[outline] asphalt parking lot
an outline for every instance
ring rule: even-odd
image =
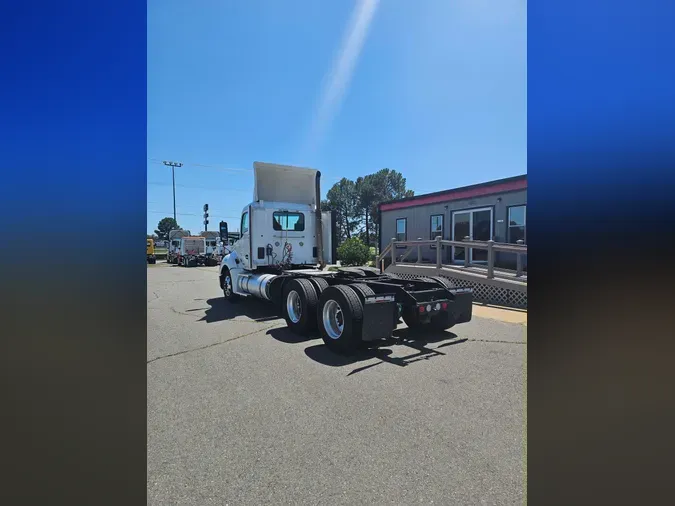
[[[249,299],[235,305],[225,303],[217,283],[217,267],[183,268],[160,263],[148,267],[148,504],[208,505],[289,504],[520,504],[525,503],[526,407],[526,325],[476,316],[471,322],[431,337],[427,343],[407,341],[404,323],[395,332],[403,341],[347,359],[329,352],[319,338],[302,339],[290,333],[264,302]]]

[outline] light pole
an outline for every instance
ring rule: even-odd
[[[171,166],[172,170],[173,200],[173,209],[174,219],[177,223],[176,218],[176,214],[175,191],[175,167],[181,167],[184,165],[180,162],[166,161],[163,161],[163,164],[167,166]]]

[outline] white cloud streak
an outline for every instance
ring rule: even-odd
[[[326,78],[324,87],[313,120],[308,139],[308,151],[311,155],[318,149],[339,110],[343,99],[348,89],[359,57],[367,36],[372,21],[378,6],[379,0],[357,0],[349,22],[339,51]]]

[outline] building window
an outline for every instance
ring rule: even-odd
[[[240,234],[244,234],[248,232],[249,226],[249,217],[248,212],[245,212],[242,216],[241,223],[241,227]]]
[[[442,215],[431,215],[430,234],[430,239],[433,240],[438,236],[443,237],[443,224],[444,226],[443,220],[444,216]]]
[[[520,206],[508,207],[508,242],[515,244],[518,240],[522,240],[525,245],[526,243],[526,208],[525,204]]]
[[[396,219],[396,241],[407,241],[407,218]]]
[[[281,212],[273,212],[273,229],[276,231],[304,231],[305,225],[304,214],[296,212],[288,212],[285,211]]]

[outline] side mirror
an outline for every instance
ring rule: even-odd
[[[219,230],[220,230],[220,240],[226,244],[228,244],[228,237],[229,239],[228,231],[228,227],[227,222],[221,221]]]

